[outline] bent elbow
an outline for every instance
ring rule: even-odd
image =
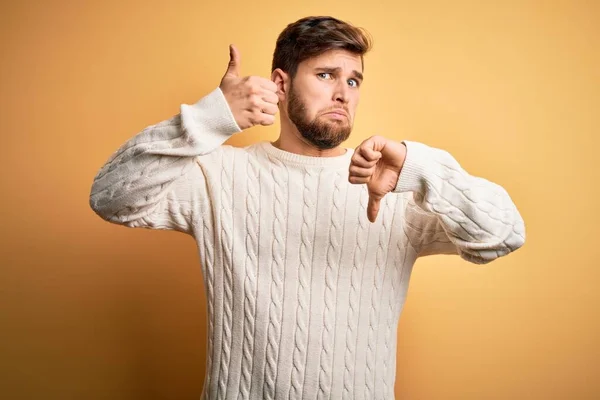
[[[88,203],[90,207],[94,212],[98,216],[104,220],[108,222],[114,222],[115,212],[114,202],[106,196],[106,191],[98,187],[94,181],[94,183],[91,188],[89,196]]]
[[[94,194],[90,194],[89,200],[89,204],[90,208],[94,211],[95,214],[104,220],[110,222],[110,219],[108,209],[105,207],[101,206],[101,203],[98,198]]]
[[[525,242],[525,234],[524,230],[520,231],[514,230],[502,241],[497,243],[480,246],[477,249],[473,248],[466,248],[460,251],[460,256],[464,259],[475,264],[487,264],[501,257],[503,257],[517,250],[523,246]]]

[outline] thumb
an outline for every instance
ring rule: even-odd
[[[229,48],[230,58],[228,65],[227,71],[226,71],[225,75],[231,75],[229,76],[239,77],[240,60],[240,56],[239,52],[235,46],[230,44]]]
[[[375,222],[379,211],[380,205],[380,201],[381,199],[377,197],[372,194],[369,194],[368,206],[367,211],[367,215],[370,222]]]

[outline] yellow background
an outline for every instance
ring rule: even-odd
[[[242,54],[242,74],[268,76],[275,39],[287,23],[307,15],[330,14],[368,29],[376,45],[366,58],[365,81],[354,132],[346,144],[354,147],[372,134],[418,141],[448,150],[470,172],[506,187],[525,219],[528,240],[521,250],[482,268],[448,255],[418,260],[400,323],[396,391],[397,399],[431,400],[532,399],[600,399],[599,220],[598,216],[600,76],[600,1],[311,1],[294,2],[270,1],[26,1],[1,3],[0,123],[1,141],[0,398],[9,399],[199,399],[205,370],[206,323],[205,300],[197,251],[193,239],[180,233],[129,229],[103,222],[87,205],[93,175],[119,145],[146,126],[177,114],[180,104],[194,102],[217,86],[228,62],[228,43],[236,43]],[[251,129],[228,142],[237,146],[278,137],[278,126]]]

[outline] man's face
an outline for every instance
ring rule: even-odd
[[[298,71],[289,86],[287,110],[290,120],[294,123],[302,137],[319,149],[330,149],[336,147],[348,138],[352,130],[355,113],[359,98],[359,88],[362,82],[362,64],[360,56],[344,50],[331,50],[319,56],[304,61],[298,65]]]

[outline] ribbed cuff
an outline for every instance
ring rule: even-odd
[[[241,132],[240,128],[237,124],[228,103],[219,87],[218,87],[211,92],[192,105],[182,104],[180,108],[181,110],[182,122],[188,134],[188,139],[195,144],[200,143],[210,144],[209,147],[216,147],[224,142],[235,133]]]
[[[407,148],[406,158],[403,166],[396,186],[393,192],[396,193],[413,191],[424,194],[426,186],[426,179],[427,167],[431,168],[433,161],[432,149],[428,146],[421,143],[409,141],[403,141]]]

